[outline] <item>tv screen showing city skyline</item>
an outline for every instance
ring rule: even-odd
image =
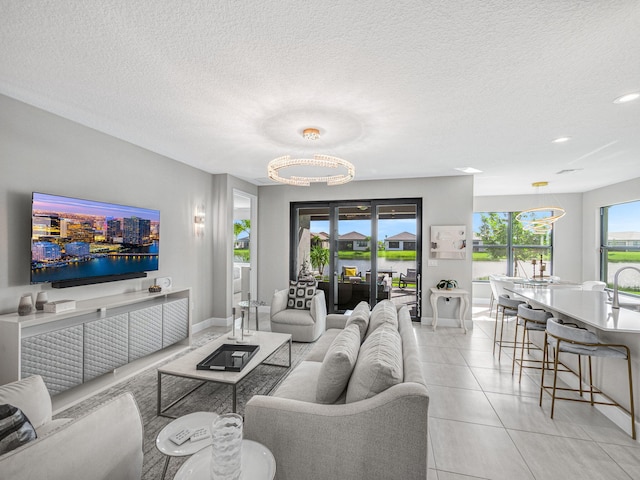
[[[156,210],[33,192],[32,202],[31,259],[31,283],[60,282],[82,279],[105,277],[158,270],[160,219],[160,212]]]

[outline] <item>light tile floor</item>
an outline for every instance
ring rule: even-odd
[[[640,479],[640,445],[591,405],[571,402],[556,402],[555,419],[549,419],[550,399],[546,394],[541,408],[538,404],[540,370],[525,370],[520,385],[517,373],[512,377],[512,347],[504,347],[500,361],[492,354],[494,321],[488,314],[488,306],[473,306],[474,328],[465,335],[459,328],[438,327],[435,333],[430,326],[415,324],[415,333],[419,345],[424,376],[430,391],[430,416],[429,480],[502,479],[570,480],[575,479]],[[513,339],[513,321],[505,329],[504,339]]]

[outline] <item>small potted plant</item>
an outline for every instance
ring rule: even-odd
[[[446,280],[442,280],[437,284],[437,288],[439,289],[443,289],[450,290],[458,287],[458,282],[455,280],[450,279]]]

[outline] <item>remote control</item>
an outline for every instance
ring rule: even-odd
[[[206,439],[211,437],[211,435],[208,428],[202,427],[202,428],[195,429],[191,435],[190,440],[193,442]]]
[[[170,436],[169,435],[169,440],[178,445],[181,445],[187,441],[190,437],[193,432],[193,430],[187,429],[183,429]]]

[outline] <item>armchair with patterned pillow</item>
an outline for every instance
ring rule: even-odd
[[[291,281],[288,289],[277,291],[273,297],[270,310],[271,331],[278,333],[288,333],[292,335],[292,340],[298,342],[314,342],[325,330],[327,310],[325,300],[324,291],[318,289],[315,280]]]

